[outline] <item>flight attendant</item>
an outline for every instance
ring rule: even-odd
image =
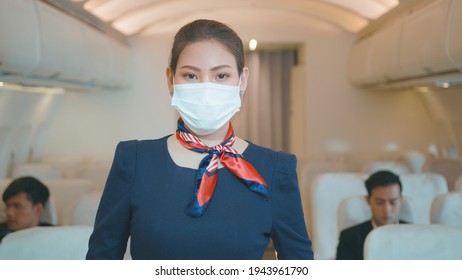
[[[242,41],[234,31],[226,25],[212,20],[197,20],[182,27],[175,36],[166,75],[171,97],[171,105],[179,114],[176,133],[156,140],[129,141],[118,143],[113,163],[98,210],[93,233],[90,239],[87,259],[123,259],[128,240],[131,236],[131,255],[133,259],[261,259],[270,240],[272,240],[279,259],[313,259],[311,244],[305,225],[296,172],[296,159],[294,155],[261,147],[237,137],[230,120],[240,109],[250,71],[244,65],[244,51]]]

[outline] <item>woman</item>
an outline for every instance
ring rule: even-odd
[[[244,66],[244,54],[242,41],[234,31],[224,24],[210,20],[197,20],[181,28],[174,39],[169,66],[166,71],[173,106],[180,114],[177,133],[157,140],[129,141],[119,143],[98,211],[93,234],[90,239],[87,259],[121,259],[126,249],[127,238],[131,235],[131,255],[133,259],[261,259],[271,237],[279,259],[313,259],[311,242],[306,231],[297,183],[295,156],[263,148],[235,137],[230,120],[240,107],[250,71]]]

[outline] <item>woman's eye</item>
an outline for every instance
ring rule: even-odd
[[[227,78],[229,76],[226,74],[218,74],[217,79],[219,80],[223,80]]]
[[[185,74],[184,77],[190,80],[196,79],[197,78],[195,74]]]

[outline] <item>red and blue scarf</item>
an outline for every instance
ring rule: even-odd
[[[193,198],[186,208],[186,213],[193,217],[199,217],[204,214],[213,195],[216,185],[218,174],[218,162],[221,162],[231,173],[237,177],[252,191],[267,197],[269,196],[269,192],[267,184],[254,167],[241,155],[232,147],[235,141],[234,131],[230,122],[227,133],[224,140],[221,144],[211,147],[206,146],[199,138],[190,133],[184,124],[183,120],[179,117],[178,126],[176,133],[177,140],[186,148],[199,153],[208,153],[208,155],[201,160],[196,177],[196,186]]]

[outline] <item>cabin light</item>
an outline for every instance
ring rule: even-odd
[[[367,1],[351,0],[324,0],[330,3],[355,12],[356,13],[366,17],[370,19],[376,19],[378,18],[399,4],[399,0],[377,0],[373,1],[371,0]]]
[[[0,82],[0,87],[1,87],[5,84],[3,82]]]
[[[449,81],[437,81],[433,84],[437,87],[444,88],[448,88],[453,84]]]
[[[249,48],[252,52],[253,51],[256,49],[257,45],[257,43],[258,43],[256,39],[251,39],[249,42]]]

